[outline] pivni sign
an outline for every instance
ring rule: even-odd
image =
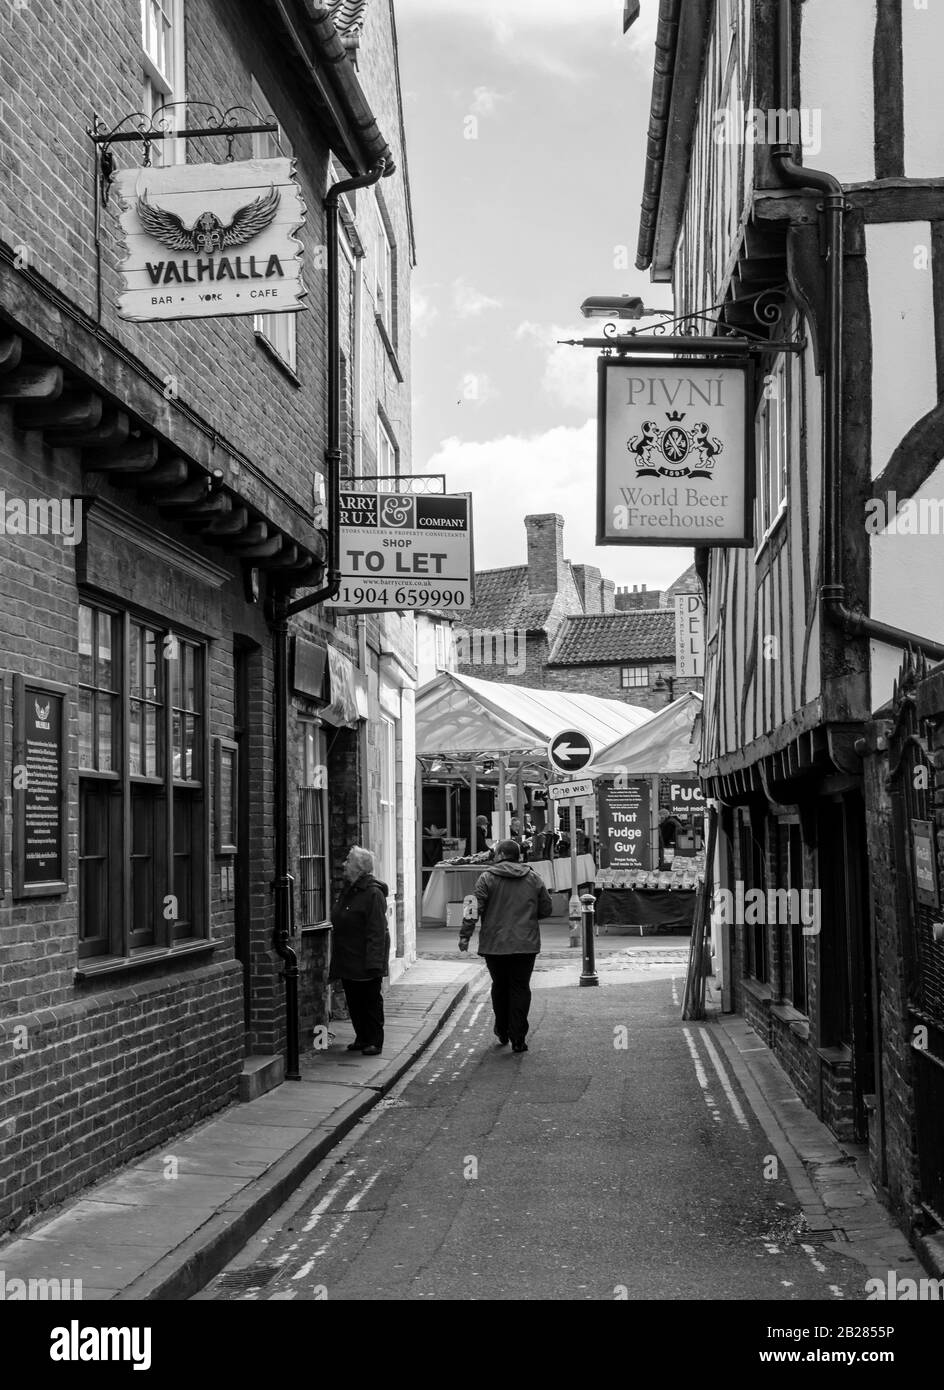
[[[305,209],[294,173],[294,161],[288,157],[208,165],[179,165],[121,170],[114,179],[123,203],[121,222],[126,242],[126,255],[120,267],[126,285],[118,300],[119,316],[136,321],[294,312],[303,308],[302,245],[295,235],[305,219]]]
[[[751,520],[753,452],[749,410],[748,364],[739,361],[681,362],[666,358],[659,361],[603,357],[598,365],[598,505],[597,544],[744,546],[751,543]]]

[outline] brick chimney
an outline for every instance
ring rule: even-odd
[[[585,616],[602,614],[601,571],[596,567],[584,565],[572,565],[572,571]]]
[[[601,610],[604,615],[615,613],[615,586],[614,581],[603,579],[601,582]]]
[[[640,586],[634,584],[631,592],[628,587],[618,589],[616,595],[616,611],[629,611],[641,609],[652,610],[658,609],[663,606],[663,594],[661,590],[647,590],[647,586],[644,584]]]
[[[526,516],[529,591],[537,593],[559,593],[564,583],[563,533],[564,519],[557,513]]]

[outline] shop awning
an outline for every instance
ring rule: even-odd
[[[458,757],[544,754],[548,740],[567,728],[586,734],[601,749],[632,733],[653,719],[652,711],[619,701],[577,693],[536,689],[478,679],[456,673],[444,673],[418,691],[416,703],[417,757],[449,756]]]
[[[702,695],[690,691],[661,710],[643,727],[625,735],[601,752],[594,761],[592,769],[594,775],[619,774],[694,773],[700,750],[700,720],[703,704]]]

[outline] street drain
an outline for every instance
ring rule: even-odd
[[[227,1272],[217,1279],[215,1287],[219,1292],[228,1293],[246,1292],[250,1289],[265,1287],[278,1272],[279,1267],[275,1265],[255,1265]]]

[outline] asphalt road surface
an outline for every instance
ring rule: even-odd
[[[681,1021],[677,1001],[684,984],[684,963],[658,965],[656,951],[649,962],[609,956],[598,963],[601,988],[577,988],[579,963],[545,959],[535,974],[528,1054],[496,1047],[487,992],[474,992],[431,1049],[198,1298],[262,1300],[613,1300],[836,1300],[864,1298],[863,1269],[805,1233],[798,1203],[785,1175],[775,1175],[771,1147],[709,1028]]]

